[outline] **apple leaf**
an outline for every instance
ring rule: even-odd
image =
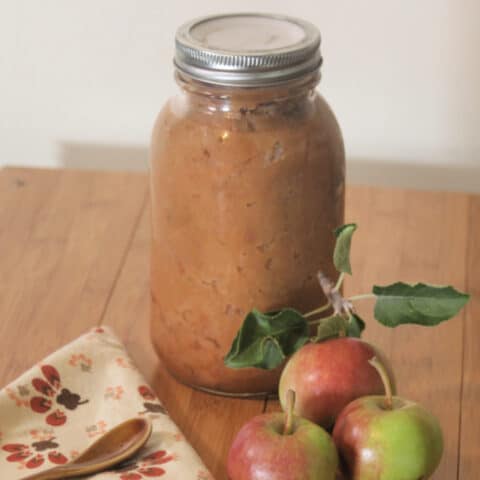
[[[320,342],[332,338],[338,337],[343,332],[345,335],[346,331],[346,320],[340,315],[334,315],[321,320],[317,328],[317,335],[313,339],[314,342]]]
[[[255,309],[248,313],[232,344],[231,349],[224,359],[225,365],[231,368],[239,368],[254,367],[264,369],[271,369],[280,365],[283,361],[306,343],[309,337],[309,328],[308,323],[301,313],[291,308],[287,308],[276,312],[263,313]]]
[[[340,227],[335,230],[336,242],[333,257],[334,264],[338,272],[351,274],[350,253],[352,235],[358,227],[353,223],[351,224],[347,224]]]
[[[346,336],[360,338],[362,333],[365,328],[365,323],[357,314],[352,314],[348,320],[341,315],[334,315],[321,320],[317,328],[317,335],[311,340],[314,342],[320,342],[331,338],[335,338],[344,335]]]
[[[375,318],[385,326],[394,327],[403,324],[417,324],[427,326],[433,326],[456,315],[469,299],[469,295],[458,291],[450,286],[436,286],[420,283],[412,285],[400,282],[385,286],[373,286],[373,293],[377,296],[374,312]]]
[[[364,329],[365,329],[365,323],[357,314],[353,313],[352,313],[347,324],[347,330],[346,332],[348,336],[353,337],[360,338]]]

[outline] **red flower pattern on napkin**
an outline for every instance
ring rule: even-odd
[[[87,403],[89,400],[82,400],[79,394],[73,393],[66,388],[62,388],[59,374],[55,367],[49,365],[45,365],[40,368],[46,380],[37,377],[32,380],[32,385],[36,391],[42,394],[42,396],[35,396],[30,399],[30,406],[33,411],[40,414],[51,412],[45,418],[46,423],[52,426],[60,426],[66,423],[67,417],[63,409],[59,408],[52,412],[51,411],[54,407],[54,401],[69,410],[74,410],[80,405]]]
[[[30,445],[16,443],[3,445],[1,449],[10,454],[5,458],[9,462],[18,462],[27,468],[32,469],[40,467],[45,461],[47,458],[52,464],[61,465],[67,463],[69,459],[55,449],[60,445],[52,440],[55,438],[53,437],[47,440],[35,442]],[[47,454],[40,453],[46,450],[52,450]]]
[[[138,386],[138,391],[142,398],[146,400],[143,404],[145,411],[139,413],[140,415],[148,413],[158,413],[166,415],[168,414],[158,398],[149,386],[145,385]]]
[[[144,478],[157,477],[164,475],[166,471],[157,465],[164,464],[176,459],[174,455],[167,455],[166,450],[159,450],[141,458],[140,460],[127,464],[117,472],[119,473],[119,478],[122,480],[140,480]]]

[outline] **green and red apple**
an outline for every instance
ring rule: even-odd
[[[227,464],[228,475],[230,480],[334,480],[338,466],[338,455],[334,444],[329,434],[319,426],[307,420],[293,415],[293,406],[294,400],[290,400],[287,415],[283,413],[270,413],[256,416],[242,427],[233,442],[228,455]]]
[[[353,401],[343,410],[338,418],[333,431],[333,437],[343,461],[348,478],[352,480],[426,480],[431,476],[439,464],[443,450],[443,441],[441,428],[436,418],[419,404],[396,396],[391,395],[387,374],[384,370],[382,374],[386,385],[387,396],[369,396]],[[375,360],[372,363],[377,365],[380,370],[382,365]]]
[[[286,402],[286,392],[291,389],[296,392],[295,414],[310,420],[328,429],[332,427],[338,415],[346,405],[357,398],[367,395],[383,393],[383,383],[376,370],[368,362],[373,356],[380,356],[383,360],[383,355],[378,350],[368,343],[358,339],[349,337],[342,337],[324,341],[319,343],[310,343],[305,345],[293,355],[287,363],[281,375],[279,386],[279,398],[284,410]]]

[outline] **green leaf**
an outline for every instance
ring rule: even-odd
[[[340,336],[341,332],[346,333],[346,322],[345,318],[340,315],[335,315],[321,320],[317,328],[317,334],[312,341],[317,342]]]
[[[412,285],[400,282],[387,286],[373,286],[373,292],[377,297],[374,312],[375,318],[385,326],[392,327],[402,324],[416,324],[428,326],[433,326],[456,315],[469,299],[469,295],[459,292],[450,286],[436,286],[420,283]]]
[[[348,321],[343,315],[336,315],[322,319],[321,320],[317,328],[317,335],[311,340],[315,342],[320,342],[332,338],[340,337],[342,334],[347,336],[359,338],[365,327],[365,323],[357,314],[352,314]]]
[[[291,355],[308,341],[309,335],[309,328],[308,323],[301,313],[291,308],[287,308],[277,312],[263,313],[257,310],[253,310],[248,313],[232,344],[231,349],[224,359],[225,365],[231,368],[239,368],[254,367],[264,369],[271,369],[280,365],[287,357]]]
[[[336,266],[337,271],[351,274],[350,253],[352,235],[357,228],[357,224],[351,223],[353,224],[347,224],[340,227],[335,230],[336,240],[333,257],[335,268]]]
[[[347,326],[347,335],[351,337],[353,337],[360,338],[362,333],[365,328],[365,323],[357,314],[353,313],[349,319]]]

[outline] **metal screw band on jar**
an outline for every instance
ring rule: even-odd
[[[319,48],[320,44],[320,34],[317,28],[308,22],[290,17],[278,15],[246,13],[204,17],[188,22],[179,28],[176,35],[176,52],[174,62],[179,71],[198,80],[213,84],[248,87],[276,85],[318,70],[322,62]]]

